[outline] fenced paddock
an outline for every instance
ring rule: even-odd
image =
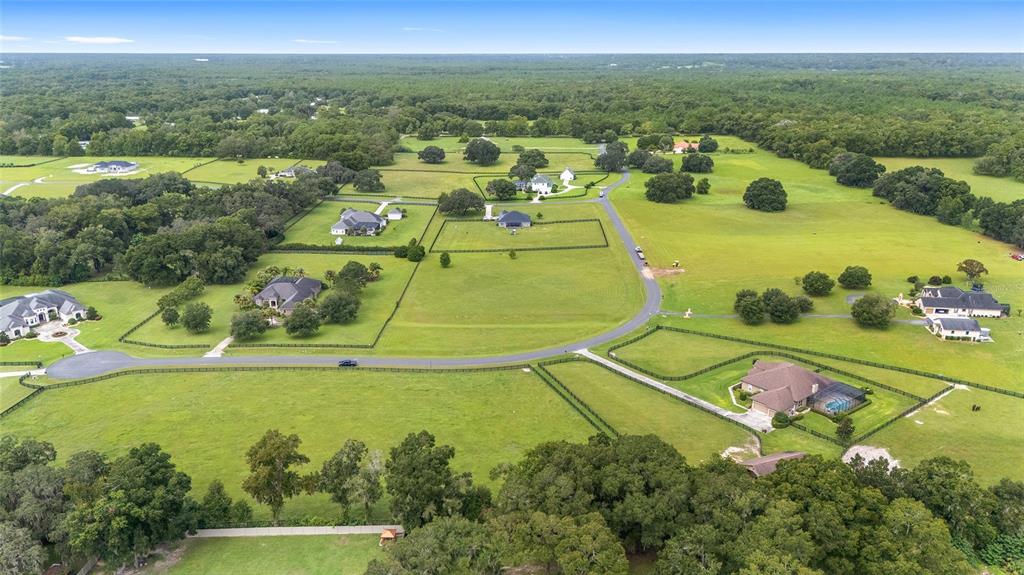
[[[603,225],[598,218],[573,220],[536,221],[529,227],[512,230],[499,227],[495,223],[481,220],[445,220],[431,249],[432,252],[480,252],[518,250],[522,251],[597,248],[608,247],[608,242]]]

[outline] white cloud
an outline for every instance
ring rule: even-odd
[[[64,39],[69,42],[82,44],[101,45],[109,45],[116,44],[133,43],[134,40],[119,37],[103,36],[66,36]]]
[[[419,27],[407,26],[400,29],[405,32],[435,32],[440,33],[445,31],[443,29],[426,27]]]
[[[13,42],[17,42],[30,40],[30,38],[28,37],[12,35],[0,35],[0,41]]]
[[[294,39],[293,42],[303,44],[334,44],[338,42],[335,40],[328,40],[308,39],[300,38],[298,39]]]

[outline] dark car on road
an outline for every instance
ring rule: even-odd
[[[338,367],[358,367],[358,362],[353,359],[345,359],[338,362]]]

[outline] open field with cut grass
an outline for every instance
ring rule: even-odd
[[[693,464],[715,456],[730,447],[748,448],[745,458],[756,456],[756,443],[752,435],[739,427],[659,392],[620,376],[594,363],[580,361],[548,365],[546,369],[556,377],[618,431],[624,434],[654,434],[671,444]]]
[[[0,379],[0,412],[10,407],[31,393],[32,389],[19,385],[18,381],[19,377],[4,377]],[[4,366],[0,370],[9,370],[13,371],[19,369],[18,367]],[[32,366],[25,366],[24,369],[30,369]]]
[[[324,201],[285,230],[285,243],[300,243],[314,245],[334,245],[336,238],[342,237],[343,245],[366,246],[388,246],[405,245],[413,238],[419,240],[435,210],[433,206],[425,206],[401,204],[392,204],[386,207],[380,215],[386,218],[386,213],[395,207],[406,211],[405,218],[395,221],[389,221],[383,232],[375,236],[336,236],[331,234],[331,226],[338,221],[341,212],[349,208],[377,213],[378,205],[360,202],[332,201]],[[380,198],[386,200],[392,198],[389,196]]]
[[[976,389],[956,389],[937,402],[897,422],[865,441],[866,444],[884,446],[905,466],[914,466],[922,460],[942,455],[968,461],[982,484],[992,484],[1005,477],[1017,480],[1024,480],[1024,445],[1022,441],[1020,422],[1024,420],[1024,401]],[[980,405],[981,411],[971,411],[971,405]]]
[[[506,249],[566,248],[580,246],[602,246],[608,244],[599,220],[545,223],[545,220],[535,220],[531,227],[518,229],[514,231],[497,226],[495,222],[448,220],[430,251],[434,252],[472,250]]]
[[[295,165],[300,165],[315,168],[324,163],[323,161],[313,160],[304,160],[296,158],[258,158],[241,160],[227,159],[213,161],[188,172],[187,177],[194,182],[222,184],[229,184],[245,182],[259,178],[257,171],[259,166],[266,166],[269,175]],[[207,161],[213,159],[207,157]],[[290,181],[286,177],[285,181]]]
[[[808,433],[792,427],[776,430],[770,433],[761,435],[762,451],[767,454],[782,451],[801,451],[826,457],[839,458],[844,449],[834,443],[822,440]]]
[[[114,157],[83,156],[70,157],[29,167],[19,168],[0,168],[0,193],[22,183],[29,183],[12,191],[12,195],[31,197],[64,197],[72,194],[77,186],[107,178],[145,178],[152,174],[172,171],[183,173],[206,162],[210,162],[214,158],[162,157],[142,157],[120,156]],[[139,166],[138,173],[122,175],[100,174],[81,174],[75,172],[72,166],[89,165],[97,162],[116,159],[137,162]],[[191,171],[185,177],[193,178]]]
[[[488,471],[497,464],[517,460],[525,450],[541,442],[560,439],[580,442],[596,431],[535,374],[519,370],[469,372],[392,372],[357,369],[344,371],[307,371],[176,373],[129,376],[81,386],[46,391],[3,420],[4,432],[31,436],[54,443],[62,459],[82,449],[96,449],[113,456],[143,442],[155,441],[171,454],[178,467],[192,477],[194,493],[201,498],[211,480],[222,479],[232,496],[242,496],[241,483],[246,475],[245,452],[268,428],[298,434],[303,441],[301,449],[312,461],[303,471],[317,468],[349,438],[364,440],[371,449],[388,450],[410,433],[426,429],[437,436],[438,442],[456,447],[455,470],[473,472],[476,481],[489,485]],[[284,514],[293,519],[311,514],[334,519],[339,511],[324,495],[300,496],[288,501]],[[257,518],[267,518],[269,510],[256,505]],[[383,504],[377,511],[377,520],[387,519]]]
[[[135,282],[127,281],[110,282],[96,281],[66,285],[59,288],[75,296],[85,307],[95,307],[102,317],[100,321],[84,321],[74,327],[82,333],[75,339],[90,349],[113,349],[121,346],[117,340],[125,331],[144,319],[156,309],[156,302],[169,288],[148,288]],[[19,339],[0,349],[0,358],[6,361],[28,360],[49,363],[58,358],[72,354],[71,349],[58,342],[46,343],[29,339]],[[37,286],[33,287],[0,285],[0,299],[43,291],[46,287]],[[138,355],[154,355],[143,350],[132,351]]]
[[[562,151],[585,152],[597,154],[597,144],[588,144],[577,138],[565,137],[515,137],[489,136],[488,138],[502,149],[502,155],[518,155],[512,151],[512,146],[519,145],[529,149],[534,148],[553,152]],[[428,140],[421,140],[412,135],[401,138],[400,145],[414,151],[419,151],[428,146],[436,146],[444,149],[449,157],[456,156],[460,159],[466,143],[459,143],[460,136],[444,136]]]
[[[54,161],[60,157],[56,156],[36,156],[28,155],[24,156],[20,155],[0,155],[0,166],[4,166],[8,165],[15,166],[31,166],[37,164]]]
[[[1000,178],[978,175],[973,172],[973,168],[976,158],[920,158],[898,157],[878,157],[877,161],[885,166],[889,172],[912,166],[921,166],[941,169],[947,177],[968,182],[975,196],[986,196],[1001,202],[1010,202],[1020,199],[1024,199],[1024,183],[1008,177]]]
[[[245,279],[250,280],[263,268],[270,266],[302,268],[309,277],[321,280],[328,269],[338,271],[349,261],[358,261],[366,265],[372,262],[379,262],[384,268],[380,279],[367,285],[361,296],[361,304],[356,321],[348,324],[323,324],[317,335],[307,338],[296,338],[287,335],[282,327],[272,328],[251,343],[302,344],[370,344],[393,309],[415,266],[408,261],[387,256],[375,256],[352,254],[312,254],[273,252],[261,257]],[[231,316],[237,312],[233,297],[241,292],[245,282],[228,285],[210,285],[197,300],[206,303],[214,310],[209,331],[198,334],[189,334],[182,326],[168,327],[157,317],[132,334],[132,339],[157,344],[202,344],[211,347],[229,335]],[[147,305],[151,312],[156,309],[156,298]],[[192,350],[192,354],[198,355],[201,351]],[[133,351],[139,346],[130,346]]]

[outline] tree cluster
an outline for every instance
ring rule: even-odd
[[[780,212],[785,210],[787,203],[787,195],[780,181],[762,177],[749,184],[743,196],[743,201],[748,208],[766,212]]]
[[[845,152],[835,156],[829,164],[829,174],[836,177],[837,182],[843,185],[854,187],[871,187],[882,173],[887,169],[868,155],[859,153]]]
[[[675,203],[692,197],[696,190],[693,181],[693,177],[685,173],[662,173],[649,178],[645,183],[645,197],[650,201],[660,203]]]
[[[798,320],[801,313],[808,313],[813,310],[813,301],[805,295],[791,296],[778,288],[769,288],[759,295],[755,290],[744,289],[737,292],[734,302],[734,310],[743,322],[749,325],[758,325],[765,322],[766,317],[774,323],[785,324],[791,324]]]

